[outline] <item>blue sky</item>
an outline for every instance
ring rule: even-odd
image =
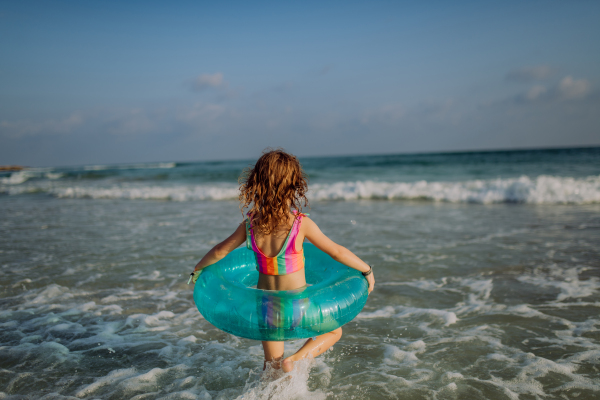
[[[0,164],[51,165],[252,158],[267,146],[282,146],[300,156],[600,145],[600,23],[599,1],[416,2],[150,2],[13,1],[0,4]]]

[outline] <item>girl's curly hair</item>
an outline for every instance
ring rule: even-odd
[[[267,236],[272,233],[282,221],[287,221],[291,206],[301,213],[303,206],[308,206],[306,195],[308,188],[308,178],[304,172],[297,158],[281,149],[266,149],[253,167],[247,167],[239,178],[240,190],[239,200],[242,213],[248,208],[248,213],[252,219],[252,224],[254,231]]]

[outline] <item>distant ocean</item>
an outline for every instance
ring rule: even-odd
[[[261,377],[262,353],[261,343],[224,334],[202,318],[193,304],[191,287],[185,285],[189,272],[206,251],[230,234],[243,219],[237,205],[237,177],[253,160],[210,162],[180,162],[40,168],[0,174],[0,398],[66,398],[333,399],[530,399],[599,398],[600,388],[600,148],[304,158],[300,159],[309,177],[310,215],[327,235],[375,266],[376,287],[361,315],[344,327],[343,339],[322,357],[300,365],[291,377],[269,381]],[[297,340],[289,345],[290,352],[303,343]]]

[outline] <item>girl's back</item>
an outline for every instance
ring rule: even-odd
[[[287,221],[281,223],[269,234],[265,235],[258,232],[254,233],[253,238],[255,244],[266,257],[275,257],[282,251],[284,246],[291,246],[298,252],[302,252],[302,245],[305,237],[301,221],[305,218],[298,219],[295,214],[290,213]],[[297,271],[283,275],[269,275],[260,273],[257,288],[267,290],[290,290],[304,287],[306,284],[304,268]],[[291,232],[295,228],[294,224],[299,224],[298,234],[294,238],[294,243],[286,243]]]

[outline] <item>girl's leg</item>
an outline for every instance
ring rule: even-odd
[[[342,332],[342,328],[340,327],[335,330],[316,337],[316,340],[308,339],[306,343],[293,355],[284,359],[282,365],[284,372],[289,372],[293,370],[293,363],[307,357],[315,357],[323,353],[337,342],[341,338]],[[282,353],[283,351],[283,345],[282,347]]]
[[[264,363],[263,370],[266,369],[267,362],[270,362],[274,368],[279,369],[280,367],[280,362],[283,357],[284,351],[284,342],[266,341],[262,341],[264,352],[265,359]]]

